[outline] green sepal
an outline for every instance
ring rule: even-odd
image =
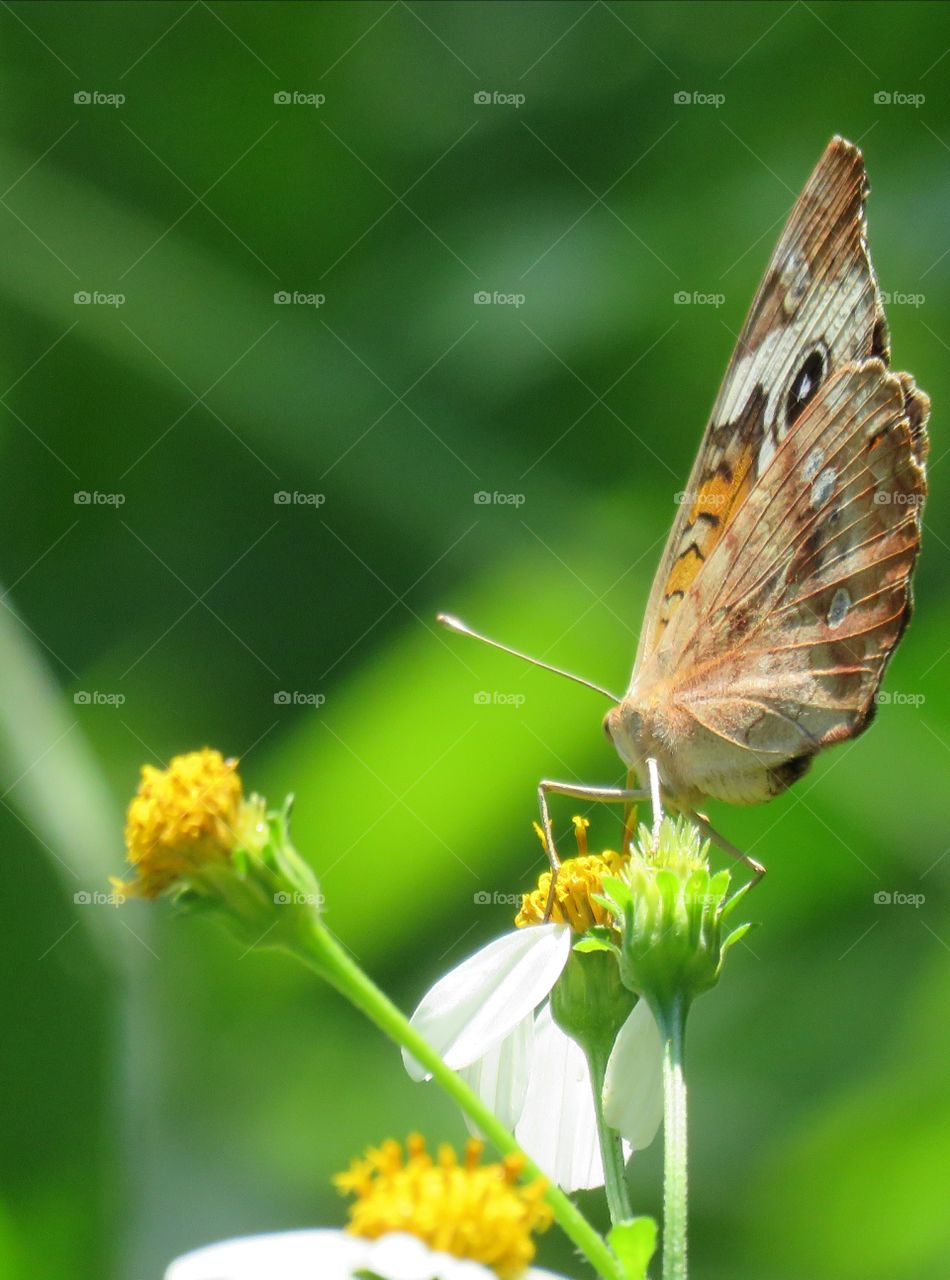
[[[572,950],[584,954],[604,951],[616,954],[618,949],[611,932],[607,926],[594,926],[581,936],[573,945]]]
[[[657,1222],[646,1215],[617,1223],[607,1235],[607,1241],[620,1263],[623,1271],[624,1280],[646,1280],[648,1266],[656,1250],[657,1236]]]

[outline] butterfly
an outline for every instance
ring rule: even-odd
[[[632,774],[651,783],[649,791],[544,782],[538,790],[549,853],[554,849],[547,795],[621,801],[652,795],[655,819],[663,801],[693,816],[722,846],[760,871],[760,865],[724,840],[695,809],[706,797],[747,806],[768,801],[798,780],[823,748],[858,736],[873,719],[877,689],[912,612],[911,577],[919,549],[926,478],[928,400],[908,373],[892,373],[886,319],[866,240],[867,179],[861,151],[837,136],[830,142],[791,210],[731,357],[652,587],[628,690],[605,715],[604,729]]]

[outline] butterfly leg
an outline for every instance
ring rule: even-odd
[[[558,795],[577,799],[603,802],[628,804],[633,801],[650,798],[650,792],[641,789],[592,786],[559,782],[550,780],[542,780],[538,787],[538,798],[546,851],[552,870],[551,883],[544,918],[546,922],[549,918],[553,905],[558,871],[561,865],[554,838],[548,799],[548,795]]]
[[[658,847],[660,830],[664,815],[662,805],[659,771],[657,761],[649,757],[646,762],[648,771],[653,822],[652,832],[654,846]]]
[[[750,855],[743,852],[724,837],[709,823],[707,819],[698,813],[692,812],[689,816],[696,823],[703,835],[731,857],[749,867],[753,874],[752,885],[757,884],[765,874],[767,869],[764,865]]]

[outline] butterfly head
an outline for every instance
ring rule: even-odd
[[[605,734],[627,766],[639,770],[645,760],[650,753],[647,744],[648,736],[641,711],[628,695],[618,703],[609,709],[603,720],[603,727]]]

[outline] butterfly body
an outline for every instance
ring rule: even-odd
[[[625,763],[644,778],[647,760],[656,760],[665,797],[677,807],[692,809],[706,796],[742,805],[766,802],[797,780],[822,747],[854,737],[870,723],[883,672],[910,616],[911,576],[920,542],[929,403],[908,374],[890,372],[886,322],[865,239],[864,206],[867,186],[861,153],[838,137],[831,142],[789,216],[729,365],[654,583],[628,692],[605,718],[605,728]]]

